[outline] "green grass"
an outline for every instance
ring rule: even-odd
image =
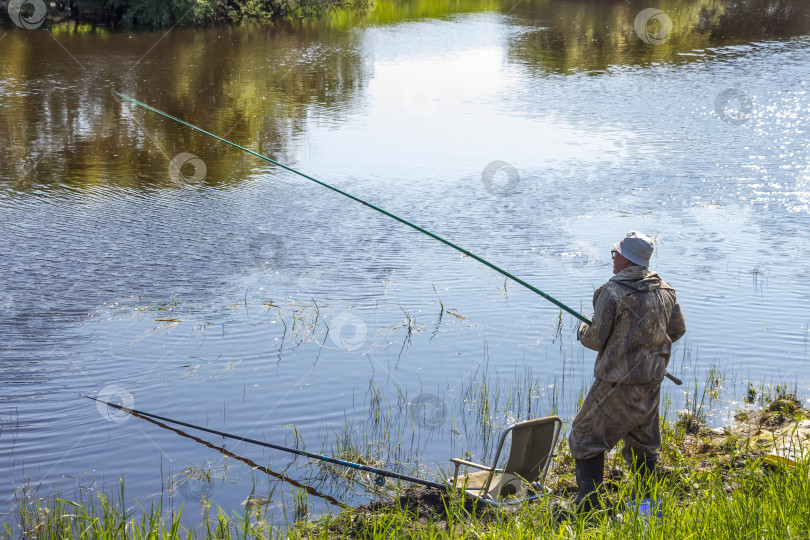
[[[792,471],[783,470],[763,473],[757,463],[736,475],[741,487],[728,494],[722,474],[716,473],[690,478],[698,488],[686,489],[687,484],[659,481],[652,488],[662,498],[663,510],[662,518],[645,518],[621,505],[616,506],[614,515],[600,514],[557,523],[553,518],[548,504],[525,505],[516,513],[496,512],[479,517],[464,510],[456,499],[450,502],[446,519],[432,520],[420,525],[416,516],[401,508],[395,508],[346,524],[347,516],[332,518],[319,529],[293,530],[291,536],[297,538],[330,538],[342,529],[354,537],[370,538],[405,537],[417,539],[464,538],[683,538],[729,539],[752,538],[806,538],[810,529],[810,484],[806,465]],[[617,496],[629,496],[632,482],[620,484]]]
[[[719,539],[762,538],[807,538],[810,530],[810,482],[806,463],[795,469],[764,470],[759,463],[754,462],[733,474],[733,481],[740,484],[729,492],[728,477],[719,471],[690,475],[677,481],[660,480],[647,487],[663,500],[662,518],[645,518],[617,503],[612,516],[605,513],[579,517],[571,521],[555,522],[548,503],[524,505],[516,511],[485,512],[479,516],[465,507],[457,497],[448,498],[445,515],[419,516],[404,506],[394,506],[367,514],[346,513],[325,519],[317,524],[297,525],[284,533],[221,514],[200,535],[184,530],[179,524],[179,515],[167,522],[160,519],[160,506],[153,507],[138,519],[122,511],[120,505],[100,496],[96,504],[86,500],[78,503],[55,498],[38,501],[22,512],[25,535],[17,527],[6,525],[6,535],[11,538],[27,537],[48,538],[259,538],[267,537],[314,538],[356,537],[365,538],[461,539],[530,538],[696,538]],[[614,502],[623,498],[629,500],[631,491],[638,487],[629,479],[616,485],[606,499]]]
[[[328,517],[315,524],[298,524],[287,533],[294,538],[388,538],[403,537],[419,539],[458,538],[693,538],[720,539],[759,538],[808,538],[810,534],[810,466],[806,460],[794,469],[764,465],[746,440],[706,447],[707,430],[702,437],[687,433],[682,424],[664,423],[664,445],[680,445],[680,451],[672,453],[673,448],[664,448],[665,471],[641,485],[637,477],[617,466],[617,455],[608,461],[609,472],[603,494],[603,507],[611,510],[560,521],[555,519],[552,511],[553,497],[543,502],[525,505],[514,511],[480,511],[483,505],[472,509],[457,497],[448,497],[444,509],[415,507],[402,498],[396,503],[373,511],[359,509]],[[637,493],[646,493],[662,500],[662,517],[644,518],[627,506]],[[563,458],[560,464],[562,471],[557,484],[570,484],[570,459]]]
[[[776,539],[810,538],[810,465],[806,460],[794,469],[764,465],[756,442],[734,433],[719,434],[706,428],[705,420],[718,400],[718,390],[727,376],[711,368],[702,389],[696,380],[689,390],[685,409],[670,415],[671,398],[663,398],[661,463],[664,472],[646,485],[638,485],[638,479],[624,466],[619,448],[607,456],[603,506],[611,510],[562,521],[553,519],[552,504],[571,497],[575,487],[572,459],[564,436],[560,438],[557,457],[547,483],[555,492],[550,498],[510,510],[493,511],[483,505],[473,506],[457,494],[425,503],[425,492],[400,494],[391,482],[376,489],[367,474],[314,461],[312,472],[378,502],[320,518],[310,516],[307,492],[294,491],[287,524],[283,516],[267,514],[263,505],[246,505],[243,513],[228,513],[212,504],[190,531],[183,527],[182,510],[173,513],[164,509],[161,498],[128,508],[123,485],[113,494],[84,490],[69,498],[56,494],[40,498],[35,492],[20,490],[14,515],[4,518],[0,538],[62,539],[67,538],[417,538],[637,538]],[[412,444],[418,429],[407,411],[410,398],[400,392],[392,405],[371,380],[367,391],[368,423],[362,427],[350,424],[319,441],[326,453],[354,461],[399,468],[423,478],[438,478],[443,472],[424,469]],[[553,408],[559,399],[553,388],[547,394],[529,371],[515,376],[516,383],[510,388],[483,372],[472,374],[449,412],[447,429],[463,429],[477,442],[476,457],[486,457],[504,421]],[[809,416],[783,385],[777,385],[772,401],[760,401],[773,394],[763,383],[757,393],[762,413],[740,412],[736,419],[764,427]],[[650,493],[662,499],[663,517],[644,519],[627,506],[636,493]]]
[[[3,536],[7,538],[51,538],[55,539],[76,538],[179,538],[184,531],[181,527],[179,514],[169,521],[163,520],[161,503],[157,501],[137,518],[123,508],[124,488],[122,482],[120,492],[115,496],[100,493],[94,498],[86,494],[75,500],[65,500],[58,493],[46,498],[39,498],[29,493],[21,493],[17,498],[18,511],[16,523],[3,523]]]
[[[65,499],[58,493],[45,497],[38,497],[33,492],[24,491],[17,494],[17,513],[10,519],[4,519],[0,532],[0,538],[7,539],[28,538],[61,540],[68,539],[122,539],[126,540],[199,538],[218,539],[241,538],[267,538],[270,530],[261,513],[246,511],[244,516],[226,514],[220,509],[213,517],[206,511],[203,522],[195,531],[189,531],[181,525],[182,509],[169,517],[165,516],[160,497],[153,500],[149,508],[126,509],[124,503],[124,485],[122,481],[119,492],[112,494],[83,491],[72,499]]]
[[[221,510],[213,517],[206,516],[194,532],[180,526],[180,514],[165,518],[159,500],[146,509],[124,510],[124,485],[116,496],[98,494],[69,501],[55,494],[47,498],[19,495],[17,519],[3,525],[3,537],[52,539],[75,538],[391,538],[437,539],[492,538],[617,538],[793,539],[810,537],[810,471],[807,460],[794,468],[764,466],[743,440],[735,443],[721,456],[705,451],[705,444],[675,423],[664,423],[665,473],[640,486],[638,478],[618,466],[615,454],[609,461],[602,501],[606,511],[557,522],[552,513],[552,503],[556,497],[510,510],[497,511],[463,502],[458,495],[445,497],[444,504],[432,507],[408,505],[405,497],[380,505],[349,510],[312,522],[298,521],[285,530],[270,527],[262,514],[227,515]],[[644,518],[626,506],[636,492],[662,498],[663,517]],[[570,483],[570,460],[560,459],[560,475],[550,482],[558,487]],[[301,494],[296,497],[296,511],[301,512],[306,503]],[[680,446],[680,453],[669,452],[671,444]]]

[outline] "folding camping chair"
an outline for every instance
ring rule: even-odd
[[[452,458],[451,462],[455,464],[455,471],[451,485],[472,497],[488,504],[501,506],[517,504],[542,497],[552,492],[543,484],[554,456],[554,450],[562,424],[561,418],[555,416],[519,422],[510,426],[502,433],[491,466],[474,463],[458,458]],[[507,437],[511,433],[512,437],[508,460],[503,468],[496,468]],[[460,466],[484,470],[459,476]]]

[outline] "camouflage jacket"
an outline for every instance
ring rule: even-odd
[[[604,285],[595,291],[593,299],[594,313],[591,327],[584,323],[579,328],[577,336],[584,346],[598,352],[593,373],[597,379],[613,383],[630,384],[647,384],[661,381],[665,375],[670,356],[672,344],[685,334],[685,322],[673,288],[660,278],[658,274],[640,266],[632,266],[616,274]]]

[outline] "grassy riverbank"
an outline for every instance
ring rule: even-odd
[[[74,501],[55,495],[45,498],[20,495],[17,516],[4,522],[1,534],[7,538],[302,538],[605,538],[637,538],[660,537],[729,539],[748,538],[807,538],[810,533],[810,461],[797,459],[795,464],[768,456],[792,449],[795,453],[807,441],[810,413],[791,395],[782,393],[761,410],[742,412],[736,416],[736,424],[721,430],[707,428],[693,412],[681,413],[677,422],[663,422],[662,473],[644,486],[626,470],[618,453],[612,453],[607,461],[606,481],[602,494],[605,511],[560,522],[555,520],[550,509],[555,502],[570,497],[575,489],[572,461],[561,441],[560,454],[548,483],[555,493],[547,500],[509,510],[496,511],[427,489],[409,489],[393,500],[362,506],[310,522],[300,520],[282,527],[271,526],[260,512],[250,508],[242,515],[227,515],[221,511],[211,511],[194,532],[183,529],[179,513],[167,519],[158,502],[148,508],[124,509],[124,488],[118,493],[86,496]],[[640,489],[661,500],[662,517],[644,518],[627,504]]]
[[[782,393],[762,410],[738,413],[735,425],[722,430],[708,429],[693,411],[681,413],[677,422],[662,422],[662,473],[642,486],[626,469],[618,452],[611,454],[607,464],[606,481],[602,494],[605,511],[559,522],[551,511],[555,502],[571,497],[576,490],[573,472],[573,462],[563,441],[555,470],[548,483],[554,490],[553,496],[542,503],[526,505],[510,511],[495,511],[466,503],[456,496],[443,497],[437,492],[420,489],[410,490],[393,503],[373,504],[310,524],[299,525],[290,531],[290,536],[297,538],[359,537],[364,538],[402,537],[419,538],[646,538],[654,537],[731,539],[746,538],[806,538],[810,532],[810,463],[805,459],[792,465],[771,456],[785,451],[786,444],[796,451],[802,443],[807,445],[808,412],[793,396]],[[628,505],[641,490],[661,500],[661,518],[645,518]]]

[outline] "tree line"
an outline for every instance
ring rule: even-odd
[[[113,28],[126,29],[138,28],[157,29],[175,26],[197,26],[248,21],[269,22],[274,19],[317,16],[339,9],[369,9],[375,0],[58,0],[50,3],[49,14],[55,20],[65,19],[105,25]]]

